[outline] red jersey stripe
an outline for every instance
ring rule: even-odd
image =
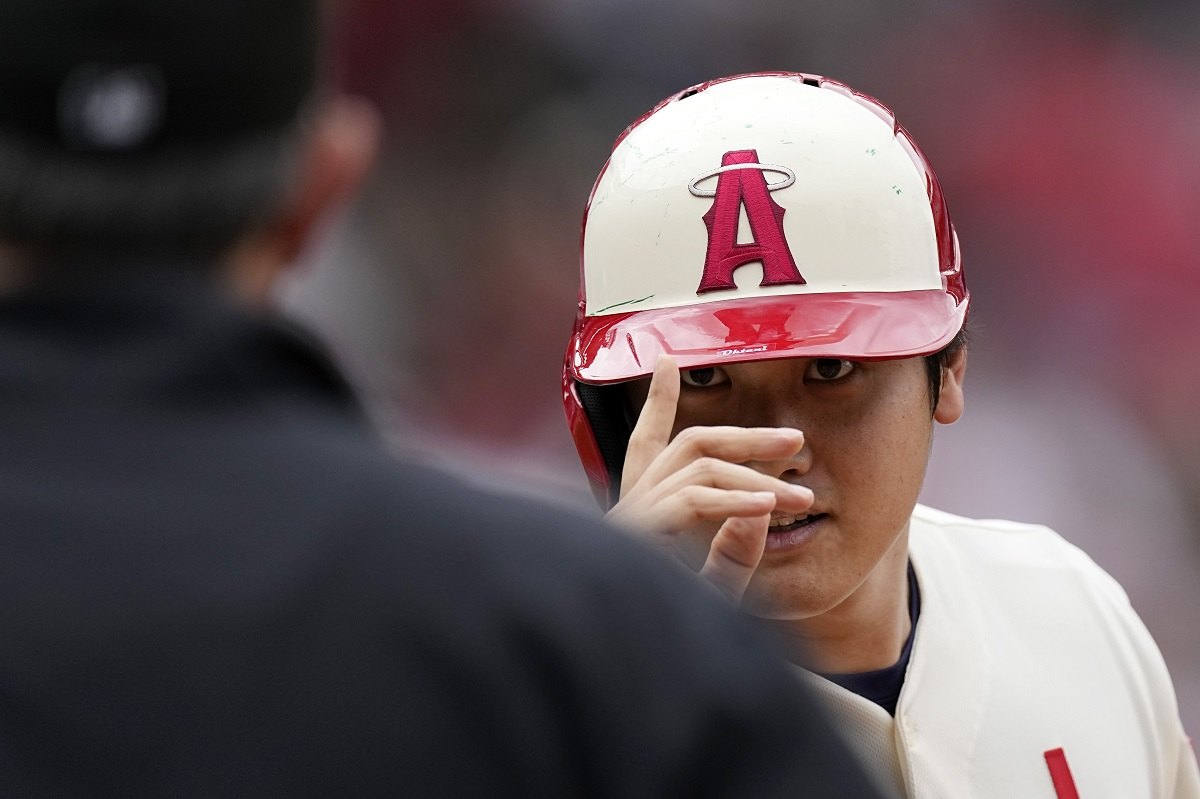
[[[1080,799],[1063,748],[1059,748],[1043,752],[1058,799]]]

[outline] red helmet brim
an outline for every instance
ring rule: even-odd
[[[783,357],[835,357],[864,360],[912,357],[936,352],[951,341],[963,325],[969,300],[939,289],[901,292],[875,293],[864,292],[804,294],[710,302],[705,304],[580,318],[567,364],[574,378],[587,383],[600,384],[624,381],[650,374],[660,353],[673,356],[680,369]]]

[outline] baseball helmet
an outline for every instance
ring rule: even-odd
[[[610,386],[651,374],[659,354],[670,354],[682,369],[783,357],[822,357],[861,360],[911,357],[934,353],[951,342],[965,322],[968,300],[957,240],[937,178],[920,150],[884,104],[837,81],[804,73],[757,73],[710,80],[667,98],[623,132],[593,187],[583,219],[578,310],[563,369],[563,400],[573,438],[598,501],[614,504],[632,421],[624,397]]]

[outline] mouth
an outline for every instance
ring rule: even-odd
[[[795,514],[773,513],[769,525],[768,534],[779,534],[789,532],[807,527],[825,518],[827,514],[823,513],[807,514]]]

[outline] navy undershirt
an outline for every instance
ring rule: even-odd
[[[899,659],[894,665],[882,669],[866,672],[843,674],[820,674],[826,679],[883,707],[890,715],[894,716],[908,665],[920,610],[920,594],[914,571],[910,561],[907,568],[909,602],[910,630]]]

